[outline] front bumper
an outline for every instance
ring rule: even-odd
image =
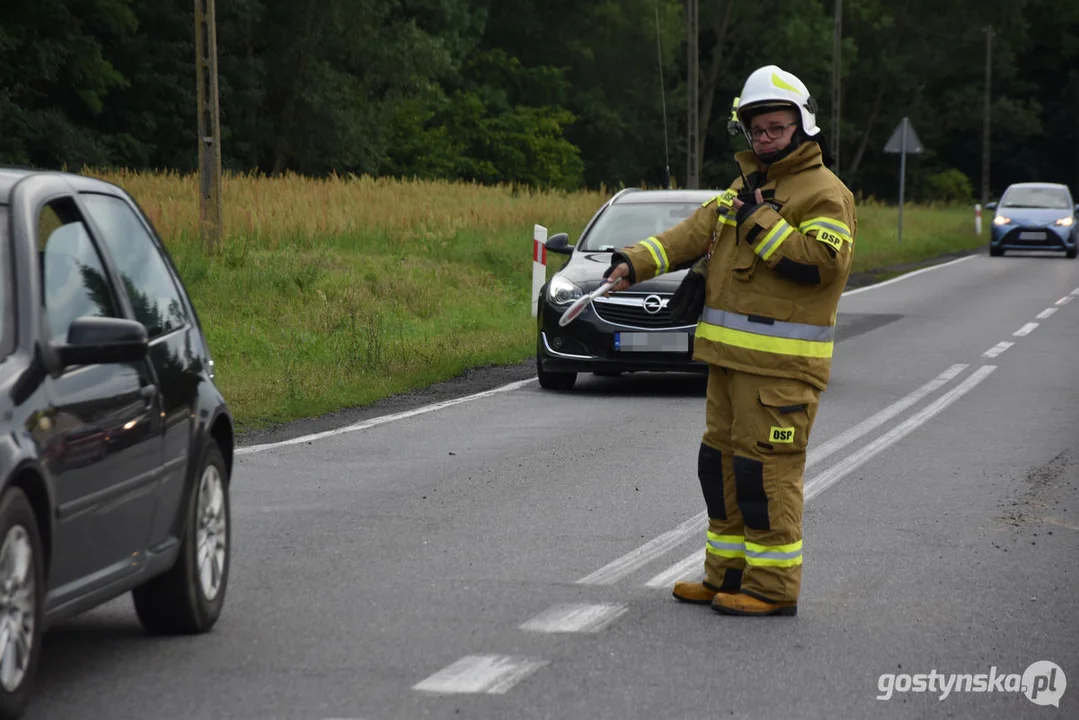
[[[670,296],[662,293],[633,293],[629,291],[618,294],[619,303],[595,301],[571,323],[565,327],[558,327],[558,321],[564,309],[542,301],[538,321],[537,361],[545,372],[707,372],[707,364],[692,359],[695,325],[670,325],[665,305]],[[643,309],[643,299],[657,296],[664,306],[658,313],[648,314]],[[640,300],[639,308],[632,305]]]
[[[1027,226],[1013,224],[1000,226],[993,225],[991,235],[991,245],[995,248],[1006,250],[1046,250],[1067,251],[1076,247],[1076,233],[1075,226],[1068,227],[1054,226]]]

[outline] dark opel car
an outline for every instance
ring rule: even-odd
[[[572,388],[580,371],[612,376],[623,372],[649,371],[707,372],[707,366],[692,359],[694,325],[674,325],[667,304],[687,271],[683,268],[632,286],[629,290],[597,298],[583,313],[565,327],[557,325],[562,313],[578,298],[602,285],[604,272],[610,265],[613,251],[667,230],[694,213],[702,204],[717,195],[717,190],[639,190],[630,188],[617,193],[588,222],[577,245],[570,247],[566,233],[554,234],[545,245],[550,252],[571,255],[565,266],[543,286],[538,303],[537,376],[543,388],[565,390]]]
[[[27,704],[41,653],[41,635],[50,625],[131,591],[137,617],[150,633],[198,633],[210,630],[222,610],[228,577],[230,544],[229,481],[233,452],[233,422],[224,399],[213,382],[213,365],[196,312],[167,253],[148,219],[128,194],[109,183],[75,175],[0,168],[0,539],[0,718],[18,718]]]

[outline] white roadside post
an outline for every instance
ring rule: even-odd
[[[536,317],[538,313],[538,297],[541,288],[546,281],[546,269],[547,253],[545,245],[548,232],[544,226],[534,224],[533,239],[532,289],[531,298],[532,316]]]
[[[982,209],[980,203],[975,203],[975,231],[977,236],[980,236],[982,233]]]

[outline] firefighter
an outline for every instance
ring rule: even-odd
[[[675,599],[710,606],[728,616],[796,615],[802,572],[803,473],[809,436],[830,373],[837,307],[849,273],[856,229],[853,193],[825,166],[816,104],[802,80],[772,64],[751,72],[734,107],[734,116],[752,149],[735,154],[741,173],[731,186],[674,228],[616,252],[605,276],[619,280],[615,292],[673,269],[693,266],[671,301],[673,311],[696,323],[694,357],[709,364],[705,428],[698,454],[698,474],[709,518],[705,549],[703,582],[678,581],[672,590]]]

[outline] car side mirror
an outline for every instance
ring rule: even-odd
[[[76,319],[69,328],[67,343],[55,349],[63,366],[103,364],[112,363],[131,363],[144,359],[148,353],[148,335],[145,327],[139,322],[125,319],[88,316]]]
[[[996,202],[989,202],[985,204],[985,209],[990,210],[994,210],[998,207],[998,203]]]
[[[574,247],[568,244],[568,233],[557,233],[549,238],[545,244],[547,250],[558,254],[571,255]]]

